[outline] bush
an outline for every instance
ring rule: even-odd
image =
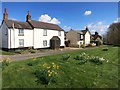
[[[67,60],[71,57],[70,56],[68,53],[67,55],[63,55],[62,58],[63,60]]]
[[[86,47],[85,44],[82,44],[81,47],[84,48]]]
[[[108,51],[108,48],[103,48],[102,51]]]
[[[47,85],[51,83],[52,82],[54,82],[54,84],[57,80],[57,73],[58,75],[57,69],[59,69],[59,66],[53,63],[51,64],[53,65],[49,65],[45,63],[44,65],[43,63],[43,69],[41,70],[39,69],[35,71],[35,76],[37,77],[37,81],[38,83],[47,84]]]
[[[22,54],[22,51],[20,50],[16,50],[15,53]]]
[[[30,53],[35,53],[37,51],[33,50],[29,50]]]

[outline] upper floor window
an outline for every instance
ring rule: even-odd
[[[80,40],[83,40],[83,34],[80,34]]]
[[[61,31],[58,31],[58,36],[61,36]]]
[[[18,35],[20,36],[24,36],[24,29],[19,29]]]
[[[19,47],[24,47],[24,39],[19,39]]]
[[[47,36],[47,30],[44,29],[43,32],[43,36]]]

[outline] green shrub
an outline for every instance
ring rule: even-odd
[[[30,53],[36,53],[36,51],[34,50],[29,50]]]
[[[81,47],[84,48],[86,47],[85,44],[82,44]]]
[[[16,50],[15,53],[20,54],[22,54],[22,51],[20,50]]]
[[[102,51],[108,51],[108,48],[103,48]]]
[[[70,57],[70,55],[68,54],[64,55],[62,57],[63,60],[68,60]]]

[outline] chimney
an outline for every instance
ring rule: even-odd
[[[6,7],[4,10],[4,20],[8,20],[8,15]]]
[[[29,12],[28,10],[28,15],[26,16],[26,20],[27,22],[31,20],[30,10]]]
[[[14,26],[15,26],[13,21],[12,26],[12,27],[14,31]]]
[[[86,30],[89,30],[87,26],[86,25]]]
[[[98,32],[95,32],[95,35],[98,35]]]

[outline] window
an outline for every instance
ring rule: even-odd
[[[24,39],[19,39],[19,46],[22,47],[24,46]]]
[[[8,29],[6,28],[5,36],[6,35],[8,35]]]
[[[80,34],[80,40],[83,40],[83,34]]]
[[[61,36],[61,31],[58,31],[58,36]]]
[[[44,29],[43,32],[43,36],[47,36],[47,30]]]
[[[47,46],[47,40],[43,40],[43,46]]]
[[[19,29],[18,35],[20,36],[24,36],[24,29]]]

